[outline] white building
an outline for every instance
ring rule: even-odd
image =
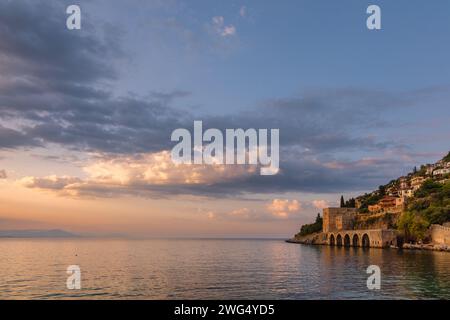
[[[410,189],[404,189],[399,191],[399,196],[403,198],[410,198],[414,196],[414,190]]]
[[[448,174],[450,173],[450,168],[441,168],[443,169],[438,169],[433,171],[433,176],[439,175],[443,175]]]
[[[433,164],[429,165],[427,165],[426,168],[426,174],[428,175],[432,175],[433,172],[435,168],[435,165]]]

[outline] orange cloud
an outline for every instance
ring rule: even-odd
[[[230,212],[229,215],[233,217],[245,218],[249,218],[250,216],[250,210],[247,208],[238,208],[240,209],[236,209]]]
[[[101,159],[90,165],[84,168],[92,180],[97,182],[126,185],[135,183],[146,184],[205,184],[219,182],[228,180],[245,175],[250,175],[256,173],[256,167],[248,166],[205,165],[185,164],[176,164],[172,162],[170,152],[168,151],[163,151],[158,153],[142,154],[138,157],[133,157],[127,156],[103,159]]]
[[[297,200],[292,200],[274,199],[271,203],[266,206],[267,210],[274,216],[282,218],[286,218],[291,214],[300,212],[302,208],[301,203]]]
[[[38,188],[56,191],[63,195],[77,196],[82,194],[101,195],[107,196],[115,191],[126,193],[149,191],[147,187],[193,185],[208,185],[230,181],[259,173],[256,166],[234,165],[214,165],[176,164],[172,162],[169,150],[156,153],[141,154],[136,156],[100,157],[82,169],[89,176],[85,179],[67,176],[25,177],[19,180],[20,185],[30,188]]]
[[[326,208],[330,206],[328,202],[325,200],[313,200],[312,203],[314,207],[318,209],[322,209]]]

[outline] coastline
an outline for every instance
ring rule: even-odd
[[[446,252],[450,252],[450,246],[442,244],[415,244],[407,243],[400,246],[381,247],[377,249],[382,249],[417,250],[433,251]],[[284,242],[293,244],[312,245],[320,245],[329,246],[329,244],[315,241],[319,234],[318,233],[310,235],[299,238],[295,238],[287,239]]]

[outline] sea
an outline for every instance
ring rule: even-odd
[[[304,245],[287,243],[280,239],[162,239],[140,240],[116,239],[4,239],[0,240],[0,299],[450,299],[450,253],[442,252],[352,248]],[[76,267],[79,287],[71,286]]]

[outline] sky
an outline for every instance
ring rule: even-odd
[[[86,235],[122,235],[140,237],[288,237],[297,232],[301,224],[312,221],[324,207],[337,205],[340,196],[351,197],[376,189],[380,185],[409,172],[414,166],[437,161],[450,150],[450,62],[450,25],[448,1],[316,1],[161,1],[54,1],[0,0],[0,229],[29,229],[58,228]],[[201,120],[205,128],[280,129],[280,171],[276,175],[262,176],[250,165],[175,165],[170,159],[172,131],[179,127],[192,131],[194,120]],[[66,7],[76,3],[81,9],[81,30],[69,30],[66,26]],[[367,7],[372,4],[381,7],[381,31],[366,28]]]

